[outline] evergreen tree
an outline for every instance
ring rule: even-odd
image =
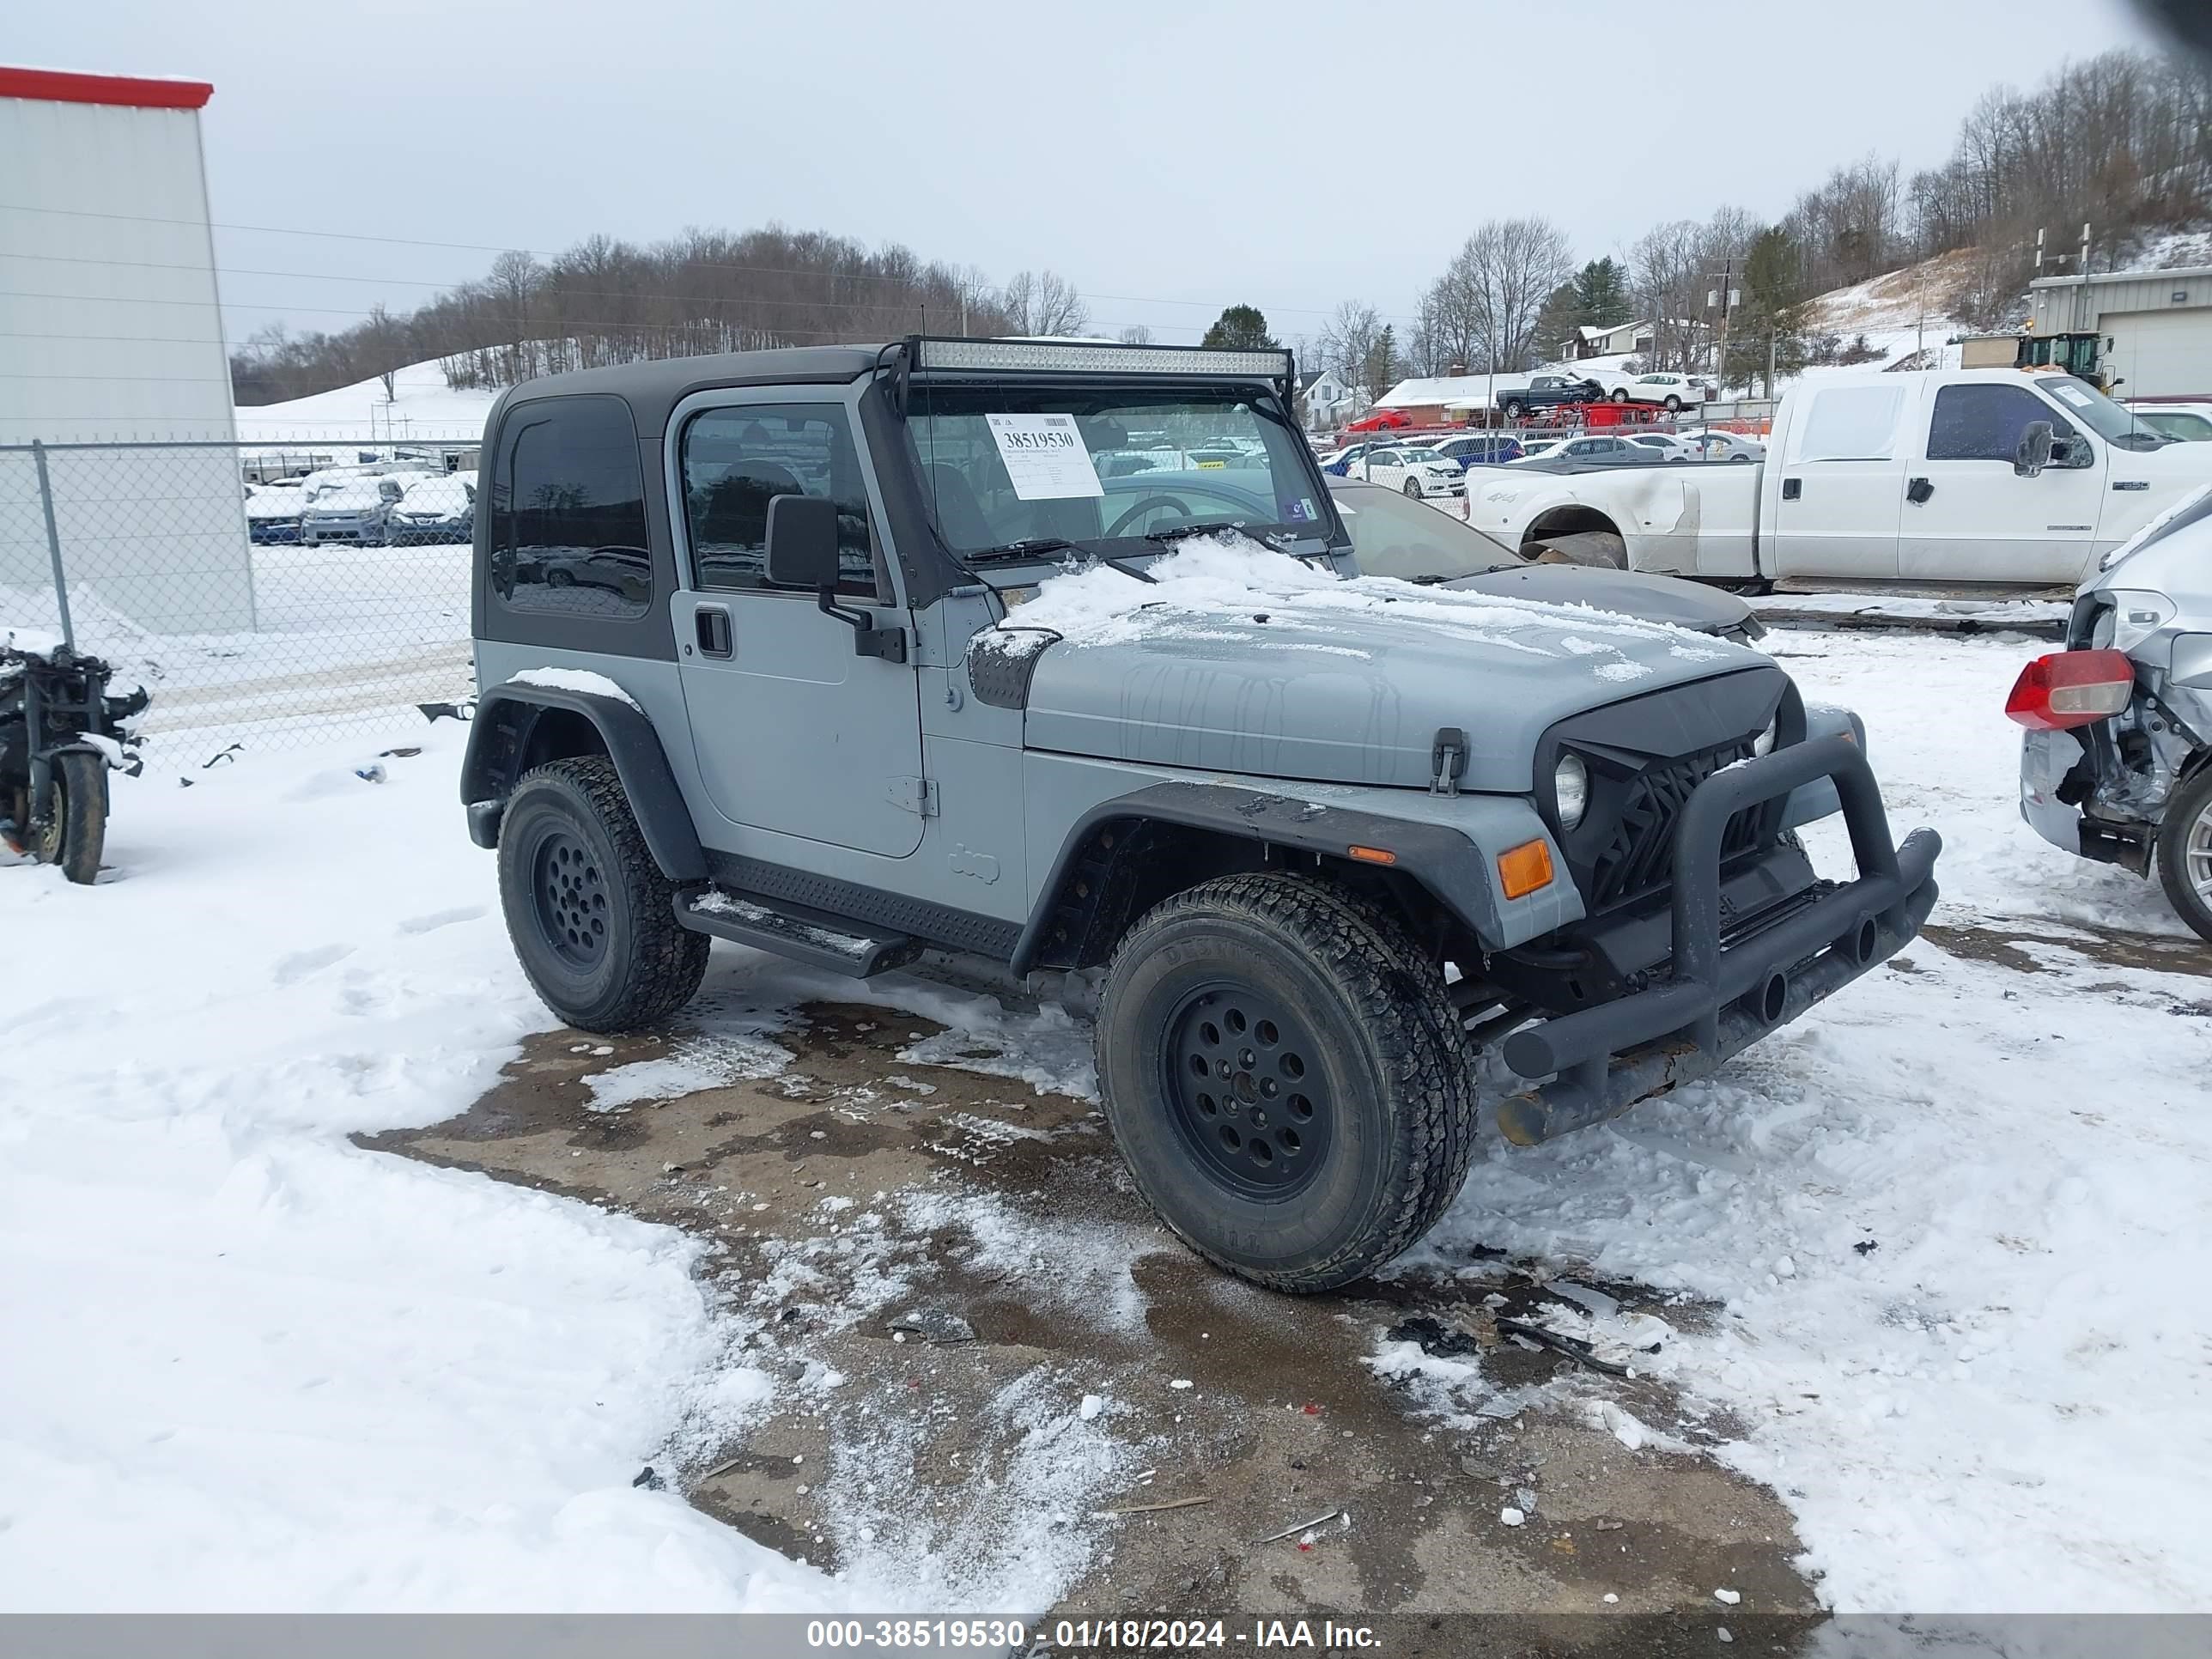
[[[1265,315],[1255,307],[1243,304],[1229,306],[1206,331],[1200,343],[1208,348],[1251,349],[1275,348],[1279,343],[1268,332]]]

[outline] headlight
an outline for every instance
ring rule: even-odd
[[[2113,605],[2111,647],[2125,653],[2145,641],[2172,620],[2177,611],[2173,602],[2162,593],[2143,590],[2112,590],[2108,595]]]
[[[1554,793],[1560,825],[1564,830],[1571,830],[1578,825],[1587,811],[1589,795],[1589,774],[1585,764],[1578,757],[1570,754],[1559,759],[1554,773]]]
[[[1771,752],[1777,742],[1778,734],[1778,710],[1777,715],[1769,721],[1765,728],[1754,741],[1754,755],[1763,757]]]

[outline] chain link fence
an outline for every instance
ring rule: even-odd
[[[394,737],[422,723],[421,705],[463,701],[471,694],[470,574],[476,451],[474,440],[408,444],[320,436],[301,444],[173,441],[0,445],[0,633],[58,637],[115,665],[117,688],[143,683],[153,702],[137,724],[149,765],[181,769],[238,743],[252,749],[306,745],[340,733]]]

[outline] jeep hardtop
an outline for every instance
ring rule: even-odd
[[[480,701],[461,783],[472,838],[496,852],[502,908],[522,969],[550,1007],[578,1028],[610,1032],[667,1020],[697,991],[716,937],[862,977],[941,949],[988,957],[1015,975],[1097,970],[1097,1060],[1106,1115],[1140,1189],[1172,1230],[1227,1269],[1278,1289],[1322,1291],[1373,1271],[1422,1236],[1463,1183],[1476,1133],[1486,1050],[1522,1080],[1493,1103],[1501,1132],[1524,1145],[1596,1122],[1717,1066],[1896,951],[1934,903],[1932,830],[1893,843],[1861,741],[1808,733],[1804,702],[1782,668],[1753,651],[1652,622],[1358,576],[1340,513],[1294,422],[1289,353],[914,337],[878,347],[802,349],[645,362],[556,376],[510,389],[490,416],[475,529],[473,628]],[[1848,882],[1818,879],[1794,829],[1841,807],[1858,866]]]

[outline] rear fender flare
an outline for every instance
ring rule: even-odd
[[[664,876],[677,881],[702,881],[708,875],[703,848],[657,731],[641,709],[621,696],[572,689],[509,683],[487,690],[480,699],[461,772],[461,798],[468,809],[471,839],[486,849],[497,846],[500,820],[508,798],[523,774],[533,730],[547,711],[562,710],[589,721],[614,766],[647,847]]]

